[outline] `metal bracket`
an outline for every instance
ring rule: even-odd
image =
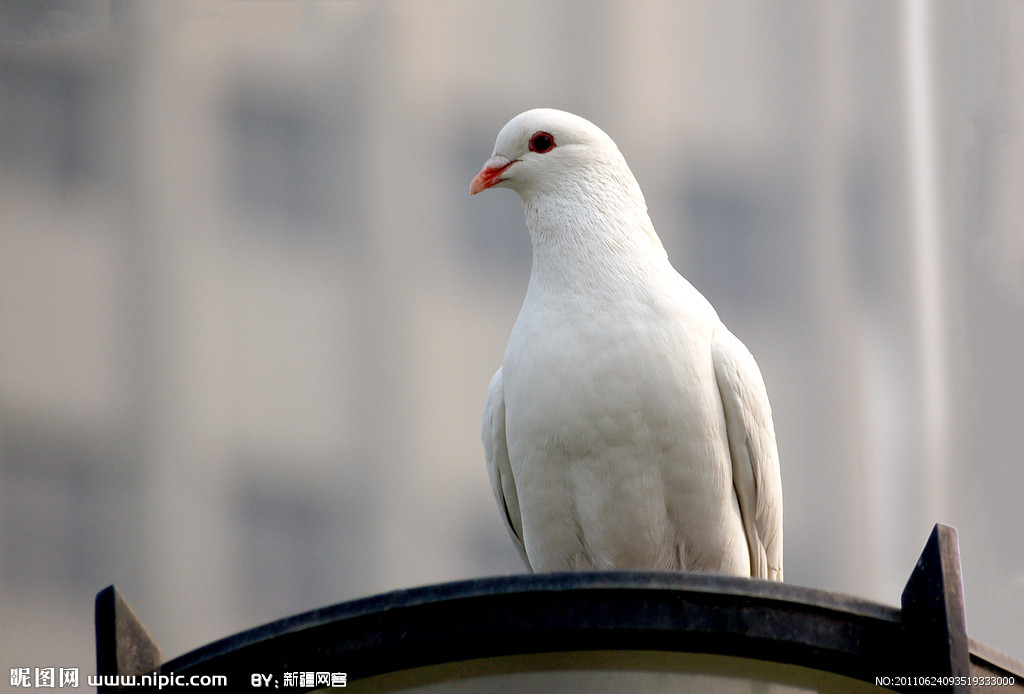
[[[137,615],[114,586],[109,586],[98,593],[95,603],[95,615],[97,674],[111,684],[101,684],[98,689],[100,694],[108,694],[119,691],[116,683],[118,676],[135,675],[151,672],[159,668],[162,660],[160,649]]]

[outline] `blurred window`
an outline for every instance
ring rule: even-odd
[[[93,81],[86,71],[63,62],[59,65],[33,64],[28,61],[0,61],[0,160],[5,168],[13,169],[43,184],[62,190],[94,174],[98,167],[89,145]]]
[[[329,546],[331,534],[340,532],[336,522],[323,500],[285,477],[246,474],[238,483],[234,493],[237,534],[236,538],[238,579],[235,583],[239,590],[240,603],[248,610],[262,610],[275,601],[285,602],[273,605],[273,609],[287,612],[308,609],[327,600],[334,595],[339,572],[331,563],[334,558]]]
[[[269,215],[271,223],[285,223],[284,230],[299,231],[322,227],[330,218],[329,162],[325,152],[325,130],[318,126],[315,116],[299,102],[290,101],[281,96],[242,92],[235,97],[228,107],[229,153],[229,168],[233,197],[242,212],[257,218]]]
[[[0,434],[0,563],[4,568],[0,574],[9,585],[45,585],[61,590],[75,590],[84,585],[99,585],[117,570],[118,557],[130,554],[124,550],[134,532],[132,494],[126,490],[129,480],[116,474],[108,460],[101,459],[99,448],[74,432],[47,424],[6,426]]]

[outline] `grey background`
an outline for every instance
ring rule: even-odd
[[[396,588],[521,570],[493,505],[479,441],[479,410],[525,289],[530,248],[518,201],[509,190],[469,198],[468,186],[507,119],[536,105],[566,108],[595,121],[617,141],[647,194],[651,214],[675,264],[710,300],[759,360],[774,407],[784,476],[787,581],[894,603],[934,522],[959,528],[971,636],[1024,657],[1024,475],[1020,442],[1024,404],[1024,3],[1009,2],[687,0],[683,2],[324,2],[8,0],[0,3],[0,672],[25,667],[93,667],[92,598],[101,587],[116,583],[171,657],[236,631],[304,609]]]

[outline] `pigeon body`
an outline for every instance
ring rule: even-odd
[[[530,570],[631,569],[701,571],[782,580],[782,493],[773,421],[762,377],[750,352],[728,331],[709,302],[673,268],[649,218],[643,193],[613,140],[582,117],[552,109],[535,109],[516,116],[499,133],[493,154],[471,185],[472,194],[491,187],[511,187],[522,199],[533,247],[532,269],[524,303],[513,328],[503,362],[490,383],[483,419],[484,448],[494,493],[510,536]]]

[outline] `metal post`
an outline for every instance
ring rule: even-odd
[[[95,615],[97,674],[112,684],[98,686],[98,694],[111,694],[119,690],[115,683],[117,676],[138,674],[151,672],[159,668],[162,660],[160,649],[138,617],[114,586],[109,586],[97,594],[95,605]]]
[[[956,530],[950,526],[936,524],[903,591],[901,619],[906,629],[909,642],[908,647],[917,652],[921,664],[928,668],[927,672],[916,673],[923,676],[970,676],[970,658],[960,561]],[[972,690],[968,685],[933,689],[958,694],[966,694]]]

